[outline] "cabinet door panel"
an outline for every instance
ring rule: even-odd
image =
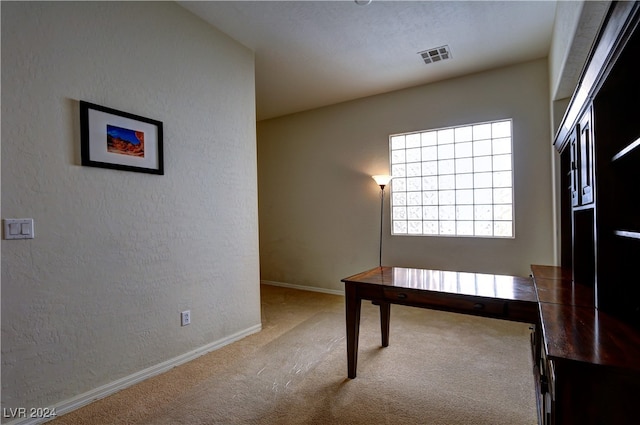
[[[579,135],[580,179],[579,183],[580,191],[580,204],[585,205],[593,202],[593,180],[594,178],[593,147],[592,111],[590,107],[579,122]]]
[[[577,206],[580,204],[579,197],[579,162],[580,164],[579,147],[577,133],[575,130],[570,134],[568,145],[570,149],[570,171],[569,169],[571,183],[570,187],[571,199],[571,206]]]

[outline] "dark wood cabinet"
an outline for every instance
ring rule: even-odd
[[[634,272],[634,262],[640,259],[640,112],[638,104],[640,97],[640,57],[639,2],[613,2],[554,141],[561,158],[561,266],[571,268],[574,281],[594,289],[596,308],[616,316],[640,330],[640,283]]]
[[[559,267],[533,265],[532,274],[538,295],[540,320],[536,330],[538,343],[534,346],[535,374],[537,385],[540,423],[545,425],[596,424],[632,425],[638,423],[638,396],[640,392],[640,333],[629,324],[596,308],[593,288],[573,281],[570,270]]]
[[[561,174],[561,267],[533,266],[532,272],[539,301],[540,322],[537,327],[534,347],[540,419],[543,424],[635,424],[640,422],[640,407],[637,401],[640,394],[640,283],[635,262],[640,260],[640,77],[640,5],[636,2],[613,2],[586,65],[553,144],[560,154]]]
[[[640,97],[640,33],[635,22],[633,31],[625,41],[624,48],[614,56],[616,61],[610,68],[593,101],[594,109],[594,127],[596,131],[595,153],[598,164],[596,185],[598,196],[596,221],[598,246],[597,258],[597,305],[601,309],[616,315],[640,328],[640,285],[635,264],[640,258],[640,110],[638,104]]]
[[[570,160],[570,166],[568,172],[571,184],[570,191],[571,203],[572,207],[578,207],[588,205],[593,203],[593,189],[594,163],[592,129],[592,109],[588,108],[567,137],[565,144],[569,150]]]

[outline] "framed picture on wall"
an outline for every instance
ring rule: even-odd
[[[80,101],[81,151],[82,165],[163,175],[164,171],[163,160],[163,124],[159,121],[83,101]]]

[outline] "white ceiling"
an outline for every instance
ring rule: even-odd
[[[353,0],[333,1],[212,1],[178,2],[184,7],[255,52],[257,120],[265,119],[490,69],[544,57],[549,53],[557,1],[391,1],[373,0],[369,5],[359,5]],[[426,65],[418,52],[448,44],[452,56],[449,60]]]

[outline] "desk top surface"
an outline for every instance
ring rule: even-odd
[[[378,285],[423,291],[512,300],[534,302],[538,302],[532,279],[523,277],[465,272],[393,267],[376,267],[376,268],[342,279],[342,282],[349,283]]]

